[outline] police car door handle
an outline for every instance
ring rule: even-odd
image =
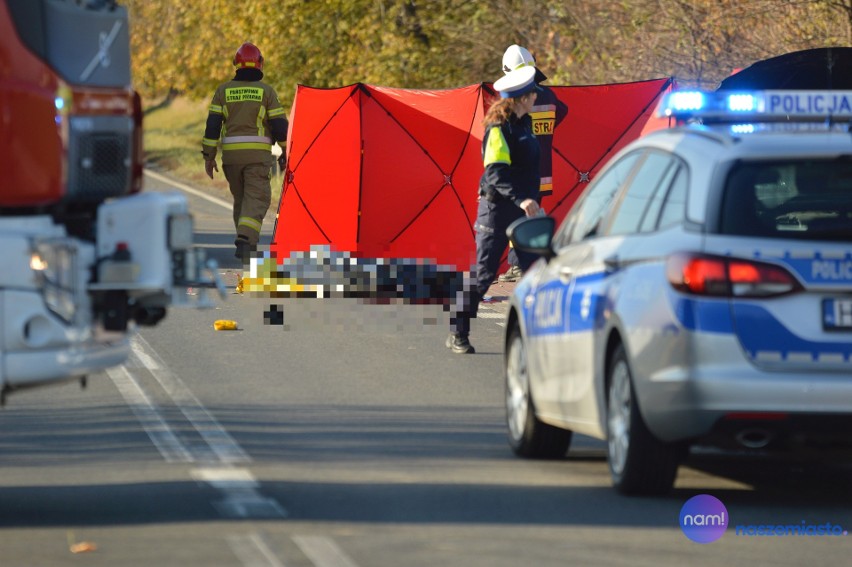
[[[620,266],[620,262],[617,255],[613,255],[604,259],[604,267],[607,272],[612,272],[617,270]]]
[[[573,270],[569,267],[565,266],[560,268],[559,273],[560,280],[566,282],[570,280],[573,275]]]

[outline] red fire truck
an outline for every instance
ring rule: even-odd
[[[111,0],[0,0],[0,311],[0,403],[14,390],[73,379],[85,380],[87,375],[124,362],[129,354],[129,335],[140,325],[154,325],[164,317],[169,306],[188,302],[187,287],[211,287],[216,279],[215,265],[206,262],[192,244],[193,226],[185,197],[178,193],[142,193],[142,110],[139,96],[131,87],[128,18],[126,9]]]

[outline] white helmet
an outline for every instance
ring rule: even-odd
[[[535,59],[529,51],[525,48],[514,43],[505,50],[502,61],[503,71],[507,74],[517,69],[527,66],[536,67]]]

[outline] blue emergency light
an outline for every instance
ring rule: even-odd
[[[680,121],[699,120],[705,123],[726,123],[769,122],[777,121],[800,122],[828,121],[833,122],[852,122],[852,91],[804,91],[770,90],[749,92],[721,91],[708,92],[696,91],[675,91],[666,95],[660,105],[658,115],[662,117],[671,117]]]
[[[733,134],[750,134],[756,132],[756,126],[753,124],[746,123],[744,124],[737,124],[731,125],[730,129]]]

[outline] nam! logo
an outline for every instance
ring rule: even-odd
[[[721,538],[727,528],[729,519],[727,509],[721,501],[710,495],[702,494],[690,498],[683,506],[680,513],[680,525],[683,532],[690,540],[699,543],[710,543]]]

